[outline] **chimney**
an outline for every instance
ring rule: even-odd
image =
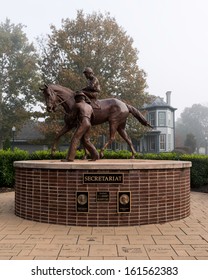
[[[171,91],[167,91],[166,94],[166,102],[170,107],[171,103]]]

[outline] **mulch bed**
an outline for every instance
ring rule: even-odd
[[[193,187],[192,186],[191,191],[199,192],[208,193],[208,185],[204,185],[204,186],[197,187]]]
[[[10,192],[14,191],[14,188],[2,187],[0,187],[0,193]]]

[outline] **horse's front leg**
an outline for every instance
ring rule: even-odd
[[[57,148],[58,143],[61,137],[67,133],[67,132],[72,128],[67,125],[65,125],[58,133],[56,136],[51,148],[51,156],[53,157],[55,152]]]

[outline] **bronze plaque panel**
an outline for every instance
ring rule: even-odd
[[[78,212],[82,212],[83,214],[83,212],[87,213],[89,210],[89,200],[88,196],[89,198],[88,192],[76,192],[76,211]]]
[[[129,191],[120,191],[119,193],[118,191],[117,206],[117,212],[120,213],[127,213],[131,212],[131,192]]]
[[[110,173],[104,174],[105,173],[98,174],[94,174],[86,173],[88,174],[83,174],[83,183],[86,184],[100,184],[104,183],[117,184],[122,184],[123,182],[123,174],[119,173],[120,174],[108,174]]]
[[[96,195],[96,201],[99,202],[109,202],[109,192],[105,192],[99,191],[101,192],[97,192]]]

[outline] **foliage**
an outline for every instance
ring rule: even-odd
[[[24,160],[28,159],[29,154],[28,152],[17,149],[16,149],[13,151],[9,150],[0,150],[0,187],[10,187],[14,186],[14,182],[15,180],[14,175],[14,171],[13,162],[15,161]]]
[[[200,186],[207,185],[208,183],[208,156],[204,155],[181,155],[180,160],[189,161],[193,162],[192,163],[191,174],[191,180],[192,186],[198,187]]]
[[[185,140],[186,141],[187,134],[192,134],[194,138],[195,136],[196,145],[198,148],[205,145],[205,137],[208,136],[208,107],[200,105],[201,104],[195,104],[190,108],[185,108],[185,109],[181,115],[181,117],[176,123],[176,137],[178,143],[177,142],[177,146],[183,146]]]
[[[3,145],[3,149],[6,150],[13,148],[12,147],[10,139],[7,138],[4,142]]]
[[[191,133],[189,133],[188,135],[187,133],[186,139],[184,143],[185,146],[189,148],[190,152],[191,153],[195,152],[196,146],[196,140],[195,136]]]
[[[167,160],[173,160],[188,161],[192,162],[191,173],[191,187],[199,187],[208,184],[208,156],[200,155],[194,155],[175,153],[161,153],[159,154],[137,154],[136,159]],[[50,151],[38,151],[31,154],[27,152],[21,150],[15,149],[14,152],[10,150],[4,151],[0,149],[0,187],[14,187],[14,171],[13,162],[20,160],[47,160],[51,159]],[[130,158],[131,154],[129,151],[120,151],[116,152],[112,151],[105,151],[103,156],[107,159],[126,159]],[[56,152],[53,159],[62,159],[66,158],[67,151],[63,152]],[[78,159],[82,159],[84,155],[84,151],[77,151],[76,158]]]
[[[127,151],[104,151],[104,158],[109,159],[129,159],[131,156],[131,152]]]
[[[56,136],[60,130],[60,128],[64,126],[64,122],[61,118],[60,114],[56,113],[57,114],[52,114],[50,118],[49,117],[45,118],[45,121],[43,122],[39,122],[37,128],[39,132],[43,135],[44,135],[44,142],[46,142],[50,145],[49,146],[53,143]],[[61,138],[59,142],[59,146],[62,143],[68,143],[70,139],[72,136],[72,132],[74,132],[73,130],[71,131],[62,137]]]
[[[22,125],[30,116],[30,108],[35,104],[37,95],[34,93],[37,92],[39,78],[38,76],[37,57],[34,46],[28,42],[28,39],[23,31],[23,27],[21,24],[13,25],[7,18],[5,22],[0,24],[0,101],[0,148],[2,148],[2,140],[11,137],[11,127],[15,126],[18,130]]]
[[[101,89],[100,98],[112,97],[116,97],[136,107],[140,107],[149,99],[145,92],[146,84],[146,73],[138,67],[138,50],[133,47],[133,39],[127,35],[123,28],[117,24],[115,19],[108,14],[95,13],[84,15],[82,11],[78,11],[77,16],[75,20],[69,19],[62,20],[62,27],[58,30],[53,24],[51,27],[51,33],[47,40],[43,39],[39,39],[39,43],[41,52],[41,58],[40,65],[44,81],[50,83],[57,83],[76,90],[85,87],[86,80],[83,75],[83,69],[87,66],[92,67],[101,84]],[[140,136],[141,125],[133,117],[128,123],[129,130],[135,129],[135,135]],[[106,133],[106,128],[103,126],[94,131],[94,134]]]

